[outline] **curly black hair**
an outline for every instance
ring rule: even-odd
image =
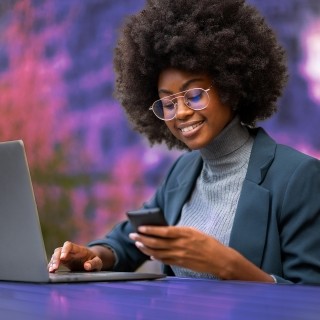
[[[254,126],[256,121],[268,118],[276,111],[276,101],[281,94],[287,79],[287,70],[284,50],[278,42],[274,33],[257,10],[242,0],[148,0],[142,11],[129,17],[123,29],[115,49],[114,64],[116,75],[115,95],[124,108],[135,129],[146,136],[151,144],[165,142],[169,148],[188,148],[171,134],[164,121],[160,120],[148,109],[158,97],[158,78],[161,71],[169,67],[173,67],[181,70],[207,74],[212,77],[215,86],[223,102],[227,102],[236,109],[241,121],[247,126]]]

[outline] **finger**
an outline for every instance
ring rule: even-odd
[[[54,252],[48,265],[48,268],[49,272],[55,272],[59,267],[61,263],[62,263],[67,266],[69,261],[70,261],[74,260],[74,256],[71,256],[78,251],[79,253],[79,249],[77,249],[78,246],[74,244],[69,241],[66,241],[63,246],[63,247],[56,248]]]
[[[152,256],[152,253],[154,251],[148,248],[142,243],[138,241],[136,241],[135,244],[138,249],[146,255],[148,256]]]
[[[163,262],[163,261],[168,259],[172,260],[172,256],[171,258],[172,253],[170,251],[163,249],[152,249],[147,247],[142,243],[138,241],[135,244],[136,246],[141,252],[150,257],[151,260],[157,260]]]
[[[139,233],[155,237],[166,238],[177,238],[181,236],[181,231],[179,227],[171,226],[167,227],[161,226],[140,226],[138,229]]]
[[[137,233],[130,233],[129,235],[130,239],[134,240],[135,241],[139,238],[139,234]]]
[[[75,245],[71,242],[70,241],[66,241],[61,249],[60,259],[63,260],[67,258],[70,253],[76,253],[77,250],[75,250],[76,245]]]
[[[61,247],[57,248],[56,248],[52,256],[48,265],[48,268],[49,272],[55,272],[58,268],[60,263]]]
[[[165,249],[171,246],[172,239],[156,237],[152,236],[146,236],[141,234],[133,233],[132,233],[128,235],[132,240],[136,242],[136,246],[139,248],[143,248],[141,247],[143,246],[154,249]]]
[[[103,263],[102,265],[102,260],[97,256],[94,257],[94,258],[85,262],[83,266],[84,270],[89,271],[100,271],[102,269]]]
[[[72,261],[87,259],[89,259],[90,254],[92,257],[92,254],[86,247],[80,246],[69,241],[66,241],[61,250],[61,253],[60,260],[65,262]]]

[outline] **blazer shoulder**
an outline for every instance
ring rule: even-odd
[[[263,154],[264,156],[267,154],[274,157],[275,161],[281,161],[285,162],[298,163],[306,161],[320,161],[313,157],[295,149],[292,147],[277,142],[267,134],[263,128],[257,128],[254,133],[256,137],[255,136],[255,141],[254,150],[256,150],[259,155]]]
[[[277,146],[276,153],[277,153],[282,156],[290,157],[299,161],[312,160],[319,161],[319,160],[307,154],[297,150],[289,146],[281,144],[277,144]]]
[[[171,173],[174,171],[179,171],[184,169],[182,168],[189,168],[202,159],[199,151],[187,151],[179,156],[175,161],[171,167],[169,173]]]
[[[296,169],[303,167],[308,168],[308,166],[315,167],[319,167],[320,161],[291,147],[278,143],[267,134],[263,128],[251,129],[251,133],[254,138],[254,142],[249,163],[246,179],[259,184],[263,181],[265,177],[271,173],[276,173],[275,177],[292,174]]]
[[[183,153],[175,162],[170,169],[167,175],[166,182],[172,182],[177,183],[175,182],[181,181],[179,182],[189,181],[189,179],[193,179],[195,175],[197,175],[202,166],[202,159],[199,151],[188,151],[190,152]],[[176,179],[179,181],[174,182]]]

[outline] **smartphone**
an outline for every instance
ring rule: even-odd
[[[163,213],[160,208],[152,208],[148,209],[143,209],[131,211],[127,211],[127,215],[136,232],[137,232],[138,227],[143,225],[162,226],[166,226],[168,225],[163,214]]]

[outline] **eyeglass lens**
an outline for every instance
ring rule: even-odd
[[[207,91],[203,89],[199,88],[194,88],[196,89],[191,89],[187,91],[183,94],[185,104],[190,108],[194,110],[201,110],[207,107],[209,101],[209,97]],[[174,102],[178,97],[173,98],[173,100],[166,98],[161,99],[154,102],[152,108],[156,116],[163,120],[170,120],[174,118],[176,113],[176,102]]]

